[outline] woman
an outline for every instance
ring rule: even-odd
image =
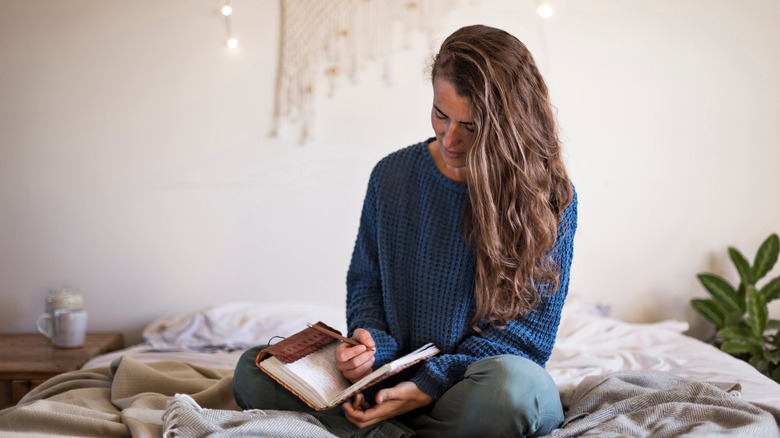
[[[543,369],[553,346],[568,285],[576,220],[576,195],[566,173],[546,85],[525,45],[506,32],[483,26],[466,26],[445,39],[431,69],[434,95],[431,119],[436,137],[393,153],[379,162],[371,175],[347,281],[347,315],[349,332],[362,346],[340,345],[336,353],[337,366],[348,380],[355,381],[380,365],[431,341],[443,351],[369,394],[361,394],[343,406],[343,416],[363,432],[383,434],[415,432],[418,436],[529,436],[547,434],[564,419],[555,383]],[[336,433],[335,415],[317,417]],[[242,407],[259,407],[236,392],[236,399]]]

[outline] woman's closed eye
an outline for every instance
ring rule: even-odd
[[[468,132],[473,133],[475,132],[475,124],[472,122],[456,122],[459,124],[463,126]],[[436,108],[434,108],[435,117],[440,120],[447,120],[450,118],[449,117]]]

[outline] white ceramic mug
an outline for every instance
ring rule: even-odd
[[[56,347],[65,348],[75,348],[83,346],[86,334],[87,326],[87,312],[83,309],[62,309],[54,311],[53,315],[45,314],[41,315],[36,322],[36,326],[39,332],[49,338]]]

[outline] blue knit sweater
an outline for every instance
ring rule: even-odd
[[[371,174],[365,199],[357,238],[347,277],[347,319],[350,336],[358,327],[368,330],[377,344],[375,368],[430,341],[442,349],[442,353],[425,361],[412,379],[423,392],[437,399],[463,377],[467,367],[478,360],[501,354],[512,354],[525,357],[543,366],[549,357],[556,337],[562,305],[567,294],[577,216],[577,198],[566,208],[558,228],[558,238],[550,254],[561,270],[559,291],[553,295],[543,294],[539,307],[521,319],[509,322],[505,330],[482,325],[483,335],[474,331],[470,323],[474,314],[475,258],[463,239],[462,222],[469,196],[466,185],[449,180],[437,168],[428,151],[430,139],[390,154],[378,163]]]

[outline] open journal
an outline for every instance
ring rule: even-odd
[[[437,354],[440,350],[432,344],[427,344],[412,352],[380,367],[354,384],[348,381],[336,367],[334,352],[341,341],[313,328],[308,328],[261,351],[256,360],[258,367],[271,377],[296,395],[314,409],[320,411],[334,407],[342,403],[355,394],[427,358]],[[337,331],[320,322],[315,325],[337,333]]]

